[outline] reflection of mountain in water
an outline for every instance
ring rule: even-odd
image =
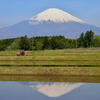
[[[21,84],[25,84],[23,85],[28,86],[38,91],[39,92],[43,93],[44,94],[49,97],[58,97],[67,93],[78,87],[82,85],[84,83],[70,83],[60,82],[62,83],[58,82],[25,82],[27,83],[22,82]]]

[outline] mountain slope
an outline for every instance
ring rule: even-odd
[[[62,23],[66,22],[73,21],[81,23],[87,23],[69,14],[68,13],[58,9],[54,8],[49,8],[51,9],[48,9],[37,15],[29,19],[30,20],[35,20],[39,22],[43,22],[46,21],[46,22],[50,21],[56,23]]]
[[[76,38],[76,31],[77,33],[78,38],[79,36],[82,32],[87,32],[85,31],[90,30],[94,31],[95,34],[100,34],[100,28],[89,24],[69,14],[61,10],[55,8],[51,8],[49,9],[48,9],[27,20],[25,20],[21,22],[11,26],[2,28],[0,30],[0,38],[4,38],[8,37],[9,38],[14,37],[18,37],[26,35],[29,37],[32,37],[32,32],[34,35],[35,36],[46,36],[61,35],[65,36],[67,38]]]

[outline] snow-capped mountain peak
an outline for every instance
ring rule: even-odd
[[[45,22],[50,21],[51,21],[55,23],[62,23],[66,22],[73,21],[81,23],[87,23],[71,15],[66,12],[56,8],[51,8],[49,9],[48,9],[40,13],[35,16],[34,16],[28,20],[31,20],[41,22],[47,21]]]
[[[77,88],[85,83],[64,83],[66,82],[58,83],[60,82],[56,83],[58,82],[51,83],[53,82],[49,83],[48,82],[46,83],[37,83],[39,82],[35,83],[37,84],[31,83],[27,86],[29,86],[34,89],[43,94],[49,97],[58,97],[67,93],[68,93],[76,88]]]
[[[34,36],[54,36],[59,35],[57,36],[61,35],[67,38],[75,39],[76,37],[76,29],[77,31],[77,36],[78,38],[83,31],[85,33],[88,29],[88,31],[91,30],[97,35],[100,35],[100,28],[83,21],[71,15],[64,11],[54,8],[49,8],[51,9],[48,9],[40,13],[35,16],[32,17],[32,18],[25,20],[22,21],[16,24],[9,26],[1,28],[0,29],[0,36],[2,39],[6,36],[10,38],[12,38],[26,35],[26,33],[28,37],[31,37],[33,32],[34,32]]]

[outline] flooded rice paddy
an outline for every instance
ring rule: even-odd
[[[1,57],[0,66],[0,67],[4,67],[7,69],[6,72],[8,74],[0,75],[0,100],[100,100],[100,76],[88,76],[88,74],[85,75],[87,76],[80,76],[72,74],[72,76],[70,75],[52,75],[52,73],[47,75],[43,75],[23,74],[25,75],[17,74],[23,69],[22,68],[29,67],[63,67],[64,69],[67,73],[73,71],[71,70],[65,70],[65,68],[70,67],[74,67],[74,71],[77,67],[90,67],[90,68],[94,67],[98,67],[100,66],[100,62],[99,61],[100,57],[98,55],[99,50],[97,53],[98,54],[93,54],[91,58],[91,52],[88,53],[88,57],[86,59],[87,54],[83,53],[81,58],[84,60],[79,59],[81,54],[77,52],[72,54],[72,51],[71,54],[69,52],[65,52],[61,54],[62,56],[63,55],[67,54],[68,56],[67,57],[63,57],[61,58],[66,60],[58,60],[60,61],[54,60],[46,60],[46,61],[42,59],[42,61],[38,56],[35,61],[30,61],[26,60],[20,61],[22,60],[16,60],[17,58],[14,60],[5,59],[6,57]],[[11,68],[15,67],[16,69],[13,73],[17,73],[16,75],[12,74],[7,68]],[[85,70],[83,68],[80,74],[81,74],[83,70],[84,72],[89,73],[89,69]],[[44,55],[43,52],[39,54],[34,54],[37,55]],[[51,52],[50,54],[46,53],[48,54],[45,53],[45,56],[51,55]],[[57,54],[53,53],[53,55],[60,55],[59,53],[59,51]],[[54,58],[51,57],[47,59],[55,59],[56,57]],[[96,69],[94,73],[98,73]],[[64,71],[60,71],[60,73],[64,73]],[[11,55],[15,55],[15,51],[14,53]],[[73,60],[73,61],[69,60],[69,58]],[[87,60],[88,58],[92,60]],[[37,59],[40,59],[38,62]],[[70,57],[70,54],[71,55],[73,56]],[[31,56],[29,56],[30,58],[31,60]],[[4,58],[4,62],[2,59]],[[18,69],[16,68],[21,68],[21,69]],[[9,58],[11,56],[8,56],[8,57]],[[9,55],[10,55],[11,54],[6,54]],[[78,56],[78,57],[75,56],[79,55]],[[78,74],[77,70],[76,71]],[[76,59],[77,57],[77,61]]]
[[[100,100],[100,77],[80,76],[55,76],[47,75],[43,76],[29,75],[8,75],[4,74],[6,75],[0,75],[0,100]],[[49,63],[47,62],[42,62],[43,61],[37,62],[33,62],[27,61],[23,62],[15,61],[17,62],[9,61],[11,62],[5,61],[7,62],[1,62],[0,64],[1,64],[0,66],[6,67],[7,66],[11,66],[22,67],[22,68],[27,66],[28,67],[32,66],[33,67],[38,65],[39,68],[41,63],[41,66],[45,66],[47,67],[46,63]],[[81,63],[81,65],[76,65],[76,62],[73,63],[73,62],[49,62],[50,63],[50,66],[54,66],[56,67],[58,63],[62,65],[62,63],[63,63],[65,68],[69,66],[72,66],[77,67],[77,66],[81,67],[85,66],[83,67],[87,66]],[[89,62],[87,63],[91,65],[87,65],[89,68],[89,66],[93,66]],[[70,65],[67,65],[67,63],[69,64],[70,63]],[[98,66],[97,63],[95,66]]]
[[[100,100],[100,83],[87,83],[79,82],[81,83],[73,82],[34,82],[30,81],[26,82],[18,81],[0,81],[0,100]]]

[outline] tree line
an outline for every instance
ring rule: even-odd
[[[17,38],[7,39],[0,40],[0,51],[7,50],[20,50],[18,49],[25,50],[48,50],[63,49],[72,48],[76,48],[76,39],[72,39],[66,38],[63,36],[43,36],[39,37],[41,36],[29,38],[28,39],[27,35]],[[81,33],[79,38],[77,40],[77,48],[83,48],[96,47],[100,47],[100,35],[94,35],[94,33],[91,29],[90,31],[88,31],[84,34],[85,33]]]

